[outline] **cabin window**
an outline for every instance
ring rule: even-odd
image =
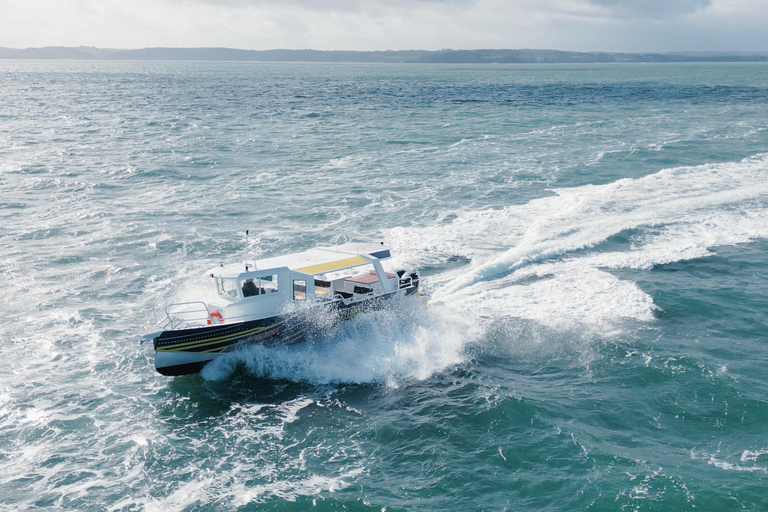
[[[278,290],[278,275],[269,275],[267,276],[261,276],[253,278],[249,278],[242,281],[242,289],[244,297],[248,297],[262,295],[277,292]]]
[[[332,294],[332,282],[326,278],[325,274],[319,274],[314,276],[313,280],[314,282],[314,288],[316,297],[320,298],[324,298],[328,299]]]
[[[217,290],[219,295],[224,297],[228,297],[235,298],[239,296],[238,291],[238,285],[236,279],[229,279],[220,278],[216,279],[217,285]]]
[[[307,282],[306,280],[293,280],[293,300],[297,301],[301,301],[306,300],[306,296]]]

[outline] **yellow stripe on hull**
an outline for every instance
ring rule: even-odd
[[[307,329],[304,329],[289,336],[281,338],[281,341],[286,344],[302,338],[306,333]],[[203,344],[198,342],[194,347],[185,346],[182,348],[177,348],[177,345],[172,348],[166,348],[164,349],[158,348],[158,351],[173,352],[187,352],[191,348],[195,348]],[[206,350],[195,351],[195,353],[218,353],[223,352],[233,346],[231,345],[227,345]],[[241,338],[244,338],[253,334],[251,331],[246,331],[247,334],[239,333]],[[206,340],[210,342],[216,340],[220,343],[223,339],[217,338],[212,340]],[[263,331],[273,328],[278,324],[274,326],[260,329]],[[228,340],[233,338],[235,336],[228,336]]]
[[[217,353],[222,352],[226,350],[232,346],[230,345],[226,345],[228,346],[219,347],[214,349],[204,350],[197,353]]]
[[[166,351],[170,352],[185,351],[203,346],[216,344],[224,342],[233,341],[276,328],[286,322],[282,321],[271,325],[252,329],[214,338],[210,338],[165,346],[158,347],[156,351]]]

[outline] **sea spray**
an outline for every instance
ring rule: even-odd
[[[310,342],[281,347],[249,346],[235,352],[225,354],[206,366],[202,373],[204,378],[214,380],[225,378],[240,364],[257,377],[323,384],[332,383],[352,383],[357,384],[382,383],[392,387],[407,379],[423,379],[465,360],[467,345],[478,338],[480,333],[476,325],[464,320],[449,308],[421,306],[417,299],[407,298],[395,301],[386,309],[359,313],[351,319],[325,328],[310,337]]]

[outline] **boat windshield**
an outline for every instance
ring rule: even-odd
[[[238,291],[238,285],[237,279],[231,278],[217,278],[216,281],[218,294],[223,297],[233,298],[237,298],[239,296]]]

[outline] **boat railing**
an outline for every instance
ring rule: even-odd
[[[199,327],[207,324],[210,314],[207,304],[201,301],[190,301],[192,302],[175,303],[169,304],[163,308],[164,318],[157,318],[157,311],[153,304],[153,312],[155,312],[157,324],[162,326],[164,330],[174,330],[186,328]]]
[[[162,308],[160,306],[163,298],[159,298],[152,302],[152,308],[154,323],[155,326],[162,326],[163,323],[165,323],[163,318],[160,316],[160,312],[162,312]]]

